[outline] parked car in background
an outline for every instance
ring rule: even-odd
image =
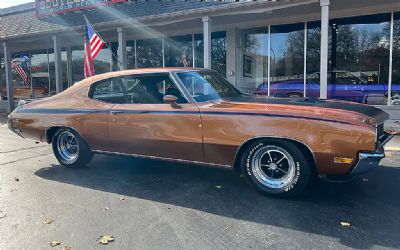
[[[380,83],[379,79],[375,76],[368,76],[362,73],[357,74],[350,72],[337,70],[328,72],[328,98],[364,103],[376,104],[376,102],[381,102],[386,103],[388,87],[388,83]],[[294,79],[296,80],[276,81],[270,84],[270,94],[279,97],[302,97],[304,92],[304,79]],[[306,96],[311,97],[320,97],[320,73],[318,72],[307,75],[306,88]],[[255,93],[259,95],[268,95],[268,83],[263,83],[258,86]],[[394,96],[400,92],[400,84],[392,84],[392,92]]]
[[[79,167],[89,163],[95,153],[120,155],[187,162],[234,169],[242,173],[251,184],[266,195],[284,197],[299,194],[315,174],[328,178],[348,178],[364,173],[377,166],[384,156],[383,145],[392,137],[383,130],[388,114],[377,108],[366,105],[308,98],[284,99],[244,94],[229,83],[215,71],[203,69],[172,68],[119,71],[95,76],[77,83],[60,94],[19,106],[10,116],[8,122],[9,128],[20,136],[52,144],[53,151],[60,164],[69,167]]]

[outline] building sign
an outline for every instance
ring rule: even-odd
[[[123,2],[125,2],[128,0],[36,0],[36,12],[38,17],[47,16],[51,15],[64,13],[68,12],[72,12],[78,10],[90,8],[95,8],[96,6],[105,5]]]

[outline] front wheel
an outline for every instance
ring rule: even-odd
[[[291,197],[300,193],[307,185],[311,176],[311,164],[306,159],[303,152],[294,144],[288,141],[272,139],[267,139],[254,142],[246,148],[242,156],[241,162],[242,166],[242,171],[249,183],[259,191],[267,196],[282,197]]]
[[[57,132],[52,139],[52,146],[54,154],[57,159],[61,165],[71,168],[75,168],[84,166],[92,160],[93,154],[90,149],[88,145],[80,135],[76,132],[71,129],[67,128],[60,128]]]

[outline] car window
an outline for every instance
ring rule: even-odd
[[[177,97],[177,103],[186,103],[187,101],[183,96],[172,80],[170,79],[168,74],[154,74],[150,75],[136,75],[111,78],[101,82],[96,85],[94,84],[91,91],[91,98],[107,102],[123,104],[163,104],[163,97],[166,95],[173,95]]]
[[[219,99],[225,97],[230,97],[234,96],[241,95],[241,92],[234,87],[221,76],[217,73],[212,71],[191,71],[187,72],[183,72],[177,74],[184,86],[194,99],[198,102],[206,101],[215,99]]]
[[[106,102],[118,104],[127,102],[126,96],[123,87],[121,79],[117,78],[110,78],[112,79],[108,79],[95,83],[91,86],[90,94],[90,98]]]

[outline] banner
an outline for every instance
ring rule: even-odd
[[[51,15],[64,13],[71,12],[83,9],[94,8],[101,5],[115,4],[116,3],[126,2],[128,0],[36,0],[36,13],[38,17],[48,16]]]

